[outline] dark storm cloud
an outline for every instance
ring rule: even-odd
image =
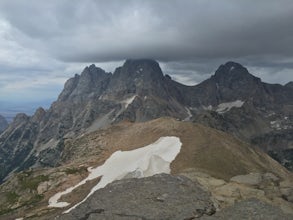
[[[120,61],[129,58],[150,58],[159,60],[165,73],[169,74],[175,79],[192,84],[197,83],[205,79],[216,70],[219,65],[231,60],[241,63],[249,68],[254,75],[261,76],[265,81],[284,83],[293,79],[293,0],[140,0],[41,0],[1,0],[0,5],[0,80],[15,81],[17,77],[26,74],[38,76],[39,81],[57,83],[56,76],[61,75],[58,83],[62,84],[69,75],[75,73],[76,67],[91,63]],[[23,84],[14,84],[9,88],[20,88]],[[0,93],[5,94],[5,90],[0,88]],[[14,78],[8,79],[12,74]]]
[[[293,56],[293,2],[289,0],[274,1],[262,0],[257,1],[247,0],[237,1],[233,0],[212,1],[194,0],[126,1],[87,1],[64,0],[62,1],[4,1],[1,5],[2,13],[9,22],[14,26],[37,42],[35,46],[45,49],[58,58],[67,61],[94,62],[120,60],[130,57],[136,58],[143,57],[149,57],[163,61],[172,61],[203,58],[209,59],[263,55],[274,55]]]

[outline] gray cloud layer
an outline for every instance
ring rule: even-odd
[[[126,57],[150,57],[164,61],[169,61],[202,58],[211,59],[215,58],[263,55],[293,56],[293,2],[289,0],[274,1],[262,0],[257,1],[249,0],[223,0],[219,1],[205,0],[176,0],[144,1],[140,0],[134,1],[77,1],[73,0],[53,1],[30,1],[4,1],[0,5],[5,18],[16,28],[31,38],[29,42],[22,43],[32,43],[37,47],[46,50],[58,58],[67,61],[97,62],[104,61],[120,60]]]
[[[2,0],[0,4],[0,41],[0,47],[4,52],[0,59],[1,75],[13,72],[17,67],[19,74],[24,74],[33,68],[40,69],[39,74],[45,71],[47,75],[56,76],[56,71],[62,73],[64,78],[68,76],[68,66],[85,63],[93,63],[119,61],[129,58],[152,58],[161,61],[164,70],[179,80],[194,83],[201,81],[214,71],[218,65],[229,60],[235,60],[247,66],[266,81],[283,83],[293,79],[293,0],[287,0],[159,0],[68,0],[32,0],[28,1],[18,0]]]

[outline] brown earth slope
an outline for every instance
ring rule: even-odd
[[[252,148],[247,144],[223,132],[197,124],[186,122],[178,121],[172,118],[160,118],[149,122],[139,123],[122,122],[107,129],[94,132],[75,139],[67,139],[65,142],[65,148],[62,158],[64,163],[77,162],[81,162],[86,161],[93,165],[97,165],[107,159],[111,154],[117,150],[130,150],[145,146],[156,141],[159,138],[163,136],[175,136],[179,137],[183,145],[179,154],[170,166],[173,174],[182,173],[185,169],[194,168],[209,174],[215,177],[227,180],[234,176],[254,172],[271,172],[280,177],[284,178],[288,176],[289,172],[263,152]]]

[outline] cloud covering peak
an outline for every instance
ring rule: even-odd
[[[271,82],[283,83],[292,80],[293,58],[293,2],[289,0],[270,1],[264,0],[255,1],[251,0],[222,0],[218,1],[206,0],[110,0],[61,0],[42,1],[36,0],[25,1],[19,0],[2,0],[0,4],[0,80],[6,85],[19,78],[37,74],[38,78],[44,83],[44,75],[51,84],[58,81],[58,85],[64,84],[64,80],[90,63],[97,63],[98,66],[115,68],[108,63],[118,63],[127,58],[151,58],[160,61],[164,71],[182,82],[197,83],[206,78],[221,64],[229,60],[234,60],[247,66],[266,81]],[[27,82],[28,88],[32,84]]]

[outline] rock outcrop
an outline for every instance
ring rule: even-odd
[[[95,192],[90,198],[67,214],[62,215],[56,218],[64,220],[81,219],[167,219],[188,219],[199,218],[205,215],[211,215],[215,213],[215,209],[208,193],[202,190],[200,186],[196,183],[191,181],[185,177],[177,176],[173,176],[165,174],[160,174],[155,176],[139,179],[126,179],[114,182],[106,187]]]
[[[234,205],[216,213],[215,215],[201,218],[201,219],[206,220],[228,220],[243,219],[266,220],[278,220],[280,219],[289,220],[293,218],[293,214],[285,214],[282,210],[277,207],[268,204],[260,201],[261,200],[255,199],[249,199],[237,203]]]
[[[181,174],[193,180],[198,182],[205,190],[210,192],[212,196],[214,203],[215,207],[221,210],[231,206],[240,201],[254,198],[266,203],[280,208],[286,213],[293,214],[292,194],[293,190],[292,184],[293,182],[292,176],[289,175],[286,180],[280,178],[271,173],[250,173],[243,175],[238,175],[233,177],[229,180],[225,180],[217,178],[211,176],[206,173],[200,172],[195,169],[190,169]]]

